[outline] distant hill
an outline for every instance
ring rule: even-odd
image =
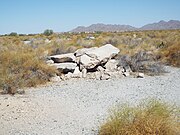
[[[175,29],[180,29],[180,21],[176,20],[171,20],[167,22],[165,21],[161,21],[157,23],[148,24],[143,26],[144,27],[138,28],[128,25],[120,25],[104,24],[100,23],[96,24],[93,24],[87,27],[81,26],[78,27],[70,31],[71,32],[93,32],[97,31],[106,32],[125,31],[143,30],[158,30]]]
[[[162,20],[163,21],[161,21],[157,23],[148,24],[140,28],[142,30],[160,30],[175,29],[180,29],[180,21],[175,20],[171,20],[167,22]]]
[[[98,23],[100,24],[93,24],[87,27],[81,26],[78,27],[71,31],[74,32],[91,32],[98,31],[107,32],[122,31],[127,31],[136,30],[136,28],[129,25],[118,25],[104,24]]]

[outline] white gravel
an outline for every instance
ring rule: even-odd
[[[63,82],[51,84],[37,88],[33,88],[27,89],[25,95],[17,95],[13,96],[7,95],[0,95],[0,135],[69,135],[90,135],[97,134],[98,127],[103,120],[107,115],[109,109],[118,103],[122,104],[127,102],[135,105],[139,102],[145,99],[152,98],[160,99],[169,102],[173,104],[174,103],[179,106],[180,104],[180,69],[167,67],[170,72],[162,76],[149,77],[141,78],[129,78],[113,79],[105,81],[89,80],[71,80]]]

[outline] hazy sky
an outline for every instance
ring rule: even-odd
[[[180,0],[0,0],[0,34],[11,33],[9,32],[26,33],[40,33],[47,29],[52,29],[57,32],[67,31],[72,29],[80,25],[87,26],[91,24],[97,23],[114,24],[127,24],[138,27],[148,23],[157,22],[161,20],[167,21],[172,19],[175,20],[180,20]]]

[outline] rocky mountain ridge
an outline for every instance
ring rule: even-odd
[[[93,24],[89,26],[85,27],[86,26],[79,26],[76,28],[70,31],[71,32],[98,32],[96,31],[105,32],[115,32],[128,31],[145,30],[165,30],[176,29],[180,29],[180,21],[178,20],[172,20],[165,22],[167,21],[160,20],[162,21],[156,22],[158,23],[153,23],[145,25],[139,28],[138,28],[128,25],[107,24],[97,23],[99,24]]]

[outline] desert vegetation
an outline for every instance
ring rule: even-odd
[[[8,37],[10,38],[2,38],[1,41],[4,41],[3,42],[0,47],[0,88],[3,89],[3,93],[15,94],[19,88],[35,86],[38,84],[46,83],[49,79],[51,77],[56,73],[56,71],[53,67],[49,67],[45,62],[44,60],[46,55],[43,49],[41,48],[35,49],[27,45],[22,44],[20,40],[17,38]]]
[[[105,44],[111,44],[116,47],[120,49],[120,52],[116,59],[118,59],[124,66],[128,65],[135,71],[147,73],[150,75],[156,75],[163,72],[161,64],[180,67],[180,30],[168,30],[146,31],[116,32],[112,32],[74,33],[55,33],[51,30],[46,30],[41,34],[31,34],[27,35],[23,34],[18,34],[13,32],[8,35],[1,35],[0,38],[0,89],[4,90],[5,93],[15,93],[13,89],[21,88],[28,86],[35,86],[49,81],[50,77],[54,76],[57,71],[52,67],[48,66],[45,62],[48,56],[58,54],[73,52],[78,49],[84,47],[88,48],[97,46],[97,47],[101,46]]]
[[[53,34],[53,30],[48,29],[44,31],[43,34],[47,36],[52,35]]]
[[[180,128],[179,123],[180,125],[178,118],[179,108],[166,104],[168,103],[163,103],[162,101],[152,100],[145,103],[145,102],[135,107],[130,106],[126,104],[121,106],[118,106],[111,110],[108,119],[102,124],[100,128],[99,135],[176,135],[180,133]]]

